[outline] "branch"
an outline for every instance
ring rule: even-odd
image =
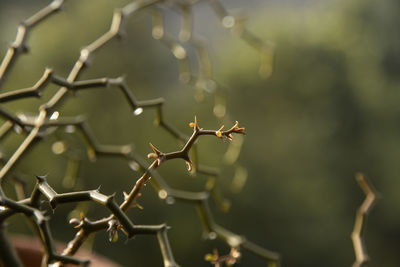
[[[4,138],[11,130],[13,127],[13,123],[11,121],[7,121],[3,123],[0,127],[0,140]]]
[[[16,38],[14,42],[10,45],[4,58],[0,66],[0,85],[4,81],[5,77],[9,70],[11,66],[15,61],[16,57],[19,53],[27,52],[26,40],[29,32],[32,28],[45,19],[59,10],[63,4],[64,0],[53,0],[51,3],[24,21],[19,25]]]
[[[3,253],[0,253],[0,263],[1,263],[7,266],[14,267],[21,267],[23,266],[16,252],[8,238],[5,232],[5,227],[6,227],[5,223],[1,223],[0,226],[0,251]]]
[[[354,251],[356,260],[353,264],[353,267],[359,267],[364,266],[369,259],[364,242],[363,234],[365,230],[365,224],[368,214],[372,207],[375,203],[377,198],[375,189],[372,186],[366,179],[363,174],[360,173],[356,175],[356,179],[366,196],[365,200],[363,202],[357,211],[355,221],[354,227],[351,236],[353,243]]]
[[[114,79],[107,78],[103,78],[83,81],[71,82],[52,74],[51,69],[46,69],[43,75],[36,84],[36,85],[30,88],[18,90],[0,95],[0,102],[5,101],[9,101],[32,96],[40,97],[44,86],[51,81],[56,84],[64,86],[63,88],[67,88],[73,90],[77,90],[103,86],[115,85],[120,88],[131,107],[134,113],[138,111],[140,112],[144,108],[161,106],[163,104],[164,100],[160,98],[143,101],[137,101],[122,77]],[[17,161],[23,154],[26,149],[31,146],[32,141],[36,138],[42,127],[67,124],[65,122],[51,121],[43,121],[43,117],[41,121],[36,118],[30,121],[23,121],[18,117],[11,114],[2,108],[0,108],[0,115],[4,116],[13,123],[24,129],[28,126],[32,126],[34,127],[12,157],[13,161],[9,161],[4,168],[0,170],[0,179],[5,176]],[[96,154],[107,154],[112,155],[125,154],[130,152],[130,148],[124,147],[121,149],[113,147],[100,146],[91,134],[87,126],[84,122],[78,120],[68,125],[74,124],[81,129],[89,143],[94,149]],[[47,112],[42,109],[41,114],[42,116],[46,116]]]
[[[68,263],[78,265],[87,266],[90,262],[86,260],[80,260],[69,256],[65,256],[57,254],[55,248],[48,223],[48,219],[44,217],[41,211],[28,205],[17,202],[6,197],[0,188],[0,205],[7,208],[0,213],[1,217],[1,224],[5,220],[4,213],[9,216],[16,213],[22,213],[32,220],[37,227],[40,233],[41,239],[47,253],[47,262],[50,263],[56,261],[60,261],[66,264]],[[12,214],[6,211],[11,209]]]
[[[208,233],[215,233],[215,237],[219,237],[232,247],[242,247],[247,250],[266,259],[271,266],[279,264],[279,254],[260,247],[248,241],[244,238],[233,233],[220,226],[215,223],[209,210],[207,201],[209,194],[199,194],[201,193],[186,195],[176,191],[162,189],[158,192],[160,198],[165,199],[169,196],[180,200],[193,202],[197,203],[204,227],[205,227]],[[155,158],[155,160],[149,168],[137,182],[125,201],[121,206],[125,203],[129,207],[130,199],[134,200],[144,185],[153,174],[151,172],[158,167],[165,161],[177,158],[183,159],[188,165],[188,170],[191,171],[191,162],[189,152],[199,136],[204,135],[212,135],[221,138],[233,139],[233,134],[245,134],[244,128],[239,128],[237,121],[228,131],[223,131],[224,125],[217,130],[204,130],[198,126],[197,118],[195,116],[195,121],[189,125],[193,128],[193,134],[192,135],[181,150],[175,152],[163,153],[151,144],[153,152],[148,155],[149,158]]]
[[[0,212],[0,219],[10,216],[16,212],[21,212],[29,216],[29,212],[36,209],[29,207],[37,204],[42,193],[48,198],[52,207],[62,203],[80,201],[95,201],[107,207],[113,214],[109,217],[93,222],[83,217],[81,228],[75,237],[70,243],[60,259],[53,251],[46,219],[43,225],[36,223],[46,237],[43,241],[47,244],[49,260],[57,259],[66,262],[75,260],[67,256],[74,254],[90,233],[109,228],[110,233],[115,233],[120,225],[130,238],[135,234],[156,234],[158,238],[162,252],[165,266],[176,266],[166,235],[167,226],[163,225],[153,226],[143,226],[133,225],[124,212],[135,204],[143,186],[153,177],[152,183],[158,190],[159,197],[163,199],[174,198],[178,200],[192,202],[200,205],[201,209],[208,211],[207,229],[215,233],[231,245],[239,242],[245,249],[246,242],[243,238],[217,225],[213,221],[206,202],[209,196],[208,192],[193,193],[170,188],[161,177],[156,178],[158,174],[155,169],[165,161],[177,158],[183,159],[188,165],[190,171],[193,164],[189,152],[200,135],[212,135],[221,138],[233,139],[232,133],[244,134],[244,128],[239,128],[237,123],[230,129],[224,132],[222,127],[218,130],[204,130],[198,127],[196,117],[195,122],[190,124],[194,130],[192,136],[188,138],[173,127],[163,119],[162,108],[163,100],[159,99],[144,101],[137,101],[121,77],[115,79],[105,78],[83,81],[75,81],[88,61],[92,53],[103,46],[114,37],[121,35],[124,18],[138,10],[156,4],[159,0],[138,0],[114,12],[110,30],[81,50],[80,56],[66,79],[53,75],[51,71],[47,69],[40,80],[33,87],[14,91],[0,95],[0,102],[4,102],[29,97],[40,97],[42,91],[49,82],[62,86],[49,101],[40,107],[38,116],[31,121],[27,121],[0,109],[0,113],[10,120],[2,127],[1,136],[8,132],[14,123],[30,133],[0,171],[0,180],[5,176],[26,151],[40,135],[45,127],[69,125],[74,125],[78,127],[95,155],[110,155],[121,156],[129,160],[133,159],[137,161],[130,146],[108,146],[99,144],[85,122],[80,119],[74,121],[62,120],[51,121],[47,119],[47,115],[61,103],[68,91],[91,88],[100,86],[117,85],[121,90],[135,113],[140,113],[146,107],[157,107],[158,124],[182,141],[188,140],[181,150],[164,154],[152,145],[153,152],[149,156],[155,158],[154,162],[148,167],[141,163],[141,167],[146,170],[126,197],[124,202],[119,206],[115,203],[113,196],[105,196],[95,190],[70,193],[58,194],[43,180],[39,182],[30,199],[7,203],[8,207],[13,207]],[[185,80],[185,71],[191,76],[185,49],[178,41],[164,35],[163,20],[161,12],[154,16],[159,20],[154,26],[153,33],[168,46],[181,65],[181,79]],[[180,37],[182,42],[195,41],[192,36],[190,6],[198,1],[193,1],[182,4],[183,22]],[[33,26],[48,15],[46,12],[53,12],[47,10],[27,20],[24,24]],[[207,60],[199,47],[199,54],[203,54],[204,74],[199,74],[199,78],[211,76],[211,70],[207,66]],[[211,173],[215,176],[215,171],[196,166],[196,171],[200,173]],[[267,253],[253,244],[252,248],[253,252],[263,255]],[[62,4],[61,0],[52,2],[53,7],[57,4]],[[25,40],[25,32],[21,38]]]
[[[139,234],[152,235],[157,235],[164,260],[165,266],[177,266],[173,257],[166,232],[168,228],[165,224],[157,225],[134,225],[124,212],[116,203],[114,199],[114,195],[107,196],[100,193],[98,189],[94,190],[57,194],[48,184],[45,177],[37,176],[37,184],[30,198],[17,202],[8,199],[2,196],[0,204],[5,207],[0,213],[0,220],[2,221],[18,212],[22,212],[28,216],[34,216],[34,222],[43,233],[45,246],[49,256],[47,262],[60,261],[64,263],[70,263],[77,264],[77,261],[66,253],[63,255],[54,254],[54,247],[46,219],[39,210],[29,206],[38,204],[41,194],[48,199],[50,205],[53,210],[60,204],[87,201],[93,201],[102,205],[109,209],[112,215],[94,223],[81,215],[81,220],[71,219],[70,223],[76,224],[75,228],[80,228],[77,236],[81,237],[86,237],[91,233],[103,230],[109,231],[110,236],[114,236],[119,229],[123,229],[129,238]],[[82,243],[86,238],[79,239]],[[70,244],[67,249],[73,249]],[[114,219],[118,219],[118,224]],[[79,265],[84,262],[78,262]]]
[[[268,77],[272,74],[273,69],[274,53],[274,47],[275,45],[271,42],[266,42],[256,36],[244,27],[244,19],[233,16],[228,13],[219,0],[208,0],[209,4],[216,14],[220,20],[223,27],[228,29],[232,29],[232,32],[236,33],[238,36],[248,44],[257,50],[260,54],[261,61],[260,64],[259,72],[261,76]]]
[[[205,89],[207,91],[211,91],[210,88],[207,88],[207,81],[212,80],[212,68],[208,49],[204,42],[204,38],[198,36],[193,33],[193,18],[192,5],[185,2],[175,2],[176,8],[181,17],[181,26],[179,34],[179,38],[182,42],[190,44],[195,50],[198,64],[198,80],[196,83],[196,87],[201,87],[201,89]]]
[[[42,109],[36,119],[34,128],[30,131],[28,135],[20,145],[14,153],[2,168],[1,167],[0,174],[0,183],[1,183],[3,179],[15,165],[18,160],[20,160],[21,156],[29,149],[27,148],[31,148],[33,141],[37,139],[38,137],[39,132],[45,120],[46,116],[46,112]]]
[[[21,98],[36,97],[41,97],[42,93],[42,91],[47,85],[51,80],[52,76],[52,70],[47,68],[46,68],[44,73],[41,78],[37,81],[35,85],[29,88],[26,88],[12,91],[0,94],[0,103],[6,102],[19,99]]]
[[[203,226],[204,227],[209,239],[219,238],[225,241],[230,247],[239,249],[242,248],[260,257],[264,258],[268,262],[269,266],[279,266],[280,262],[280,254],[276,253],[261,247],[249,241],[244,237],[236,234],[215,223],[207,202],[208,201],[204,200],[199,202],[197,206],[199,214],[202,220]]]
[[[232,128],[227,131],[222,131],[222,126],[218,131],[204,130],[198,127],[197,118],[195,118],[195,122],[190,124],[194,129],[192,135],[186,143],[183,149],[179,151],[164,154],[151,145],[154,153],[149,154],[149,157],[154,157],[156,158],[144,173],[138,180],[130,192],[131,193],[125,195],[125,200],[120,206],[121,211],[125,211],[132,206],[138,197],[141,190],[150,178],[154,170],[166,161],[177,158],[183,158],[188,164],[190,170],[191,166],[189,155],[189,151],[198,137],[202,135],[213,135],[222,138],[222,136],[226,136],[231,139],[233,133],[245,134],[244,132],[244,128],[239,128],[237,122]],[[91,234],[92,230],[87,230],[83,227],[76,235],[74,239],[69,243],[68,248],[64,251],[63,255],[71,255],[75,253],[82,244],[85,239]],[[105,227],[107,222],[112,221],[113,217],[112,215],[111,217],[97,221],[92,223],[91,229],[101,229]],[[196,195],[196,199],[201,195]],[[202,195],[200,196],[203,198],[206,196]]]
[[[80,55],[79,59],[75,63],[75,64],[66,80],[70,82],[74,81],[78,76],[83,68],[87,63],[90,57],[95,51],[99,49],[111,40],[121,34],[123,22],[125,18],[142,9],[155,4],[161,0],[136,0],[121,9],[115,11],[112,20],[110,28],[107,32],[85,47],[80,51]],[[65,87],[61,87],[53,97],[43,106],[45,110],[50,111],[55,109],[57,105],[59,105],[66,95],[68,89]]]
[[[184,160],[188,166],[188,170],[191,171],[192,169],[192,162],[190,158],[189,152],[199,136],[204,135],[211,135],[216,136],[222,139],[224,136],[230,140],[234,139],[233,138],[232,134],[235,133],[241,134],[245,134],[244,128],[238,128],[238,122],[236,122],[234,126],[230,129],[226,131],[223,131],[224,126],[217,130],[205,130],[199,127],[197,122],[197,118],[195,116],[195,121],[189,124],[194,130],[192,135],[181,150],[167,153],[163,153],[151,144],[150,145],[152,148],[154,153],[150,153],[147,158],[156,158],[157,163],[156,167],[165,161],[171,159],[180,158]]]
[[[165,266],[177,266],[172,254],[166,232],[168,228],[165,224],[159,225],[134,225],[124,212],[122,205],[119,208],[114,199],[114,195],[108,196],[101,194],[98,190],[95,190],[57,194],[47,183],[44,177],[38,177],[38,183],[37,188],[49,201],[50,206],[55,209],[57,205],[65,203],[87,201],[91,200],[104,206],[109,209],[112,215],[94,223],[83,217],[75,228],[81,228],[78,236],[84,236],[94,232],[107,229],[111,234],[111,236],[115,235],[120,225],[129,238],[131,238],[139,234],[150,234],[157,235],[164,260]],[[119,224],[114,223],[114,217],[118,220]],[[70,243],[67,248],[71,249],[73,247]],[[76,223],[76,220],[71,220],[70,223]],[[62,253],[67,255],[70,253]]]
[[[174,38],[169,35],[165,33],[164,24],[164,19],[163,14],[160,10],[155,7],[151,7],[151,13],[153,20],[152,35],[154,39],[159,41],[166,46],[177,60],[179,65],[179,78],[181,82],[188,83],[191,79],[191,72],[190,65],[186,50],[180,43],[178,40],[174,40]]]

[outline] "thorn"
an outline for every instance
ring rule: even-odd
[[[37,180],[40,182],[45,182],[48,175],[46,174],[47,175],[40,176],[36,176]]]
[[[195,122],[190,122],[189,125],[191,127],[195,130],[193,131],[197,131],[199,129],[198,125],[197,116],[195,116],[194,121]]]
[[[192,170],[192,162],[189,160],[185,160],[185,162],[187,165],[188,171],[191,172]]]
[[[157,156],[158,156],[162,153],[151,143],[149,143],[152,149]]]
[[[73,218],[69,220],[69,224],[79,224],[80,221],[76,218]]]
[[[115,220],[111,220],[109,221],[108,222],[108,226],[107,231],[108,231],[112,230],[115,226],[116,224]]]
[[[52,210],[53,214],[54,214],[56,206],[56,204],[54,200],[53,202],[54,198],[52,201],[49,201],[49,204]]]
[[[222,132],[221,132],[224,127],[224,125],[222,125],[219,130],[217,130],[215,134],[216,134],[217,137],[222,138]]]
[[[106,198],[108,198],[107,201],[109,201],[113,200],[116,194],[116,192],[113,193]]]

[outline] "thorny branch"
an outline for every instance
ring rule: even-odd
[[[176,266],[166,233],[167,228],[165,224],[157,226],[145,225],[147,226],[134,225],[124,213],[128,208],[137,205],[136,201],[144,184],[152,177],[151,181],[161,199],[171,198],[192,203],[197,206],[205,228],[210,238],[219,237],[226,241],[233,248],[244,248],[266,259],[270,263],[278,263],[279,255],[264,249],[231,232],[216,224],[208,207],[209,192],[200,192],[196,193],[178,190],[169,187],[155,169],[164,162],[171,159],[180,158],[186,162],[190,171],[193,167],[196,172],[216,176],[218,171],[197,164],[197,160],[191,161],[189,149],[196,150],[194,144],[199,135],[212,135],[222,138],[232,139],[232,133],[244,134],[244,128],[239,128],[237,123],[230,129],[224,132],[222,127],[218,130],[204,130],[198,127],[197,118],[191,125],[194,130],[190,138],[178,131],[164,119],[162,109],[163,99],[137,101],[122,77],[114,78],[104,78],[82,81],[75,81],[87,63],[89,58],[93,53],[115,37],[121,35],[123,23],[128,16],[144,8],[150,8],[154,16],[153,37],[167,45],[181,65],[180,77],[183,82],[190,82],[195,77],[190,71],[186,51],[181,42],[193,45],[198,54],[199,72],[196,84],[206,90],[214,88],[215,82],[212,78],[211,67],[207,49],[199,38],[195,38],[192,32],[192,22],[191,6],[201,1],[172,1],[172,8],[182,15],[182,24],[178,42],[164,33],[162,10],[158,5],[165,1],[159,0],[137,0],[114,12],[110,30],[82,49],[80,56],[66,79],[55,75],[51,69],[46,69],[42,76],[34,86],[0,94],[0,103],[33,97],[41,97],[43,91],[50,82],[61,86],[49,101],[40,106],[36,117],[30,117],[23,114],[15,115],[0,106],[0,113],[7,121],[0,127],[0,138],[4,137],[14,126],[28,135],[0,170],[0,182],[5,177],[33,144],[52,132],[50,129],[72,125],[78,128],[87,142],[91,156],[121,156],[127,160],[136,162],[145,172],[132,189],[130,193],[125,195],[125,200],[119,207],[111,196],[103,195],[96,190],[58,194],[49,186],[44,177],[38,177],[37,184],[30,198],[17,201],[6,198],[0,186],[0,221],[4,220],[17,212],[22,213],[33,220],[46,249],[46,259],[48,263],[58,261],[62,263],[87,264],[87,261],[82,261],[71,257],[82,244],[90,233],[107,229],[112,240],[121,228],[129,238],[136,234],[156,234],[159,241],[165,266]],[[181,150],[164,154],[152,145],[153,152],[149,156],[156,159],[150,166],[128,146],[109,146],[98,143],[83,117],[67,118],[57,118],[59,114],[56,110],[69,93],[78,90],[110,86],[116,86],[121,90],[135,114],[139,114],[147,107],[156,107],[158,124],[185,144]],[[65,202],[95,201],[108,208],[113,215],[93,222],[82,215],[80,220],[72,220],[80,230],[61,255],[56,254],[47,220],[38,208],[40,196],[47,198],[52,208]],[[18,53],[26,52],[26,41],[29,30],[61,8],[64,0],[55,0],[19,25],[16,39],[7,52],[0,66],[0,83],[3,81]],[[272,49],[269,45],[263,45],[261,40],[249,34],[241,21],[234,22],[237,34],[264,54]],[[232,28],[232,18],[218,1],[207,1],[221,17],[222,26]],[[7,262],[13,262],[12,266],[20,265],[11,248]],[[5,237],[2,232],[0,237]]]
[[[35,200],[34,193],[31,200],[25,200],[18,202],[10,199],[5,196],[0,188],[0,204],[2,207],[0,214],[0,221],[1,225],[4,225],[4,220],[8,217],[16,213],[22,213],[32,220],[36,226],[46,251],[47,262],[49,263],[57,261],[61,261],[66,264],[69,263],[78,265],[87,266],[90,261],[84,260],[80,260],[69,256],[61,255],[56,253],[55,247],[48,223],[48,219],[43,215],[41,211],[33,206]],[[5,262],[6,265],[10,264],[13,266],[19,266],[17,260],[13,257],[8,259],[6,258],[2,258]]]
[[[166,234],[167,227],[165,224],[159,225],[134,225],[132,222],[114,200],[114,195],[107,196],[100,193],[99,189],[79,192],[72,192],[60,194],[56,193],[47,183],[46,178],[38,176],[36,186],[33,191],[30,198],[22,200],[17,203],[8,201],[8,199],[3,196],[1,204],[6,208],[0,214],[0,221],[3,221],[10,216],[17,212],[21,212],[29,216],[36,215],[36,221],[40,223],[46,219],[38,209],[40,197],[43,196],[48,199],[50,205],[53,210],[60,204],[75,202],[89,201],[93,201],[106,207],[113,214],[108,221],[102,220],[103,223],[93,223],[82,215],[81,220],[71,219],[70,224],[78,224],[74,227],[86,231],[93,232],[106,229],[114,236],[117,230],[122,228],[129,238],[139,234],[152,234],[157,235],[165,262],[169,262],[168,266],[176,266],[172,253],[169,248],[168,240]],[[61,260],[64,263],[69,263],[61,258],[55,258],[49,257],[48,262]],[[67,254],[61,257],[71,258]],[[159,235],[165,236],[163,238],[159,239]],[[46,239],[44,242],[48,242]]]
[[[200,135],[213,135],[221,138],[224,136],[231,139],[233,133],[244,134],[244,128],[239,128],[237,123],[230,129],[226,131],[222,131],[222,127],[218,130],[205,130],[198,127],[197,120],[195,117],[195,122],[190,124],[194,129],[194,130],[192,135],[181,150],[168,153],[164,153],[160,151],[152,145],[153,152],[148,155],[149,158],[156,158],[143,175],[139,178],[135,185],[130,192],[131,193],[125,195],[125,200],[120,206],[121,211],[126,211],[134,203],[143,187],[153,175],[156,181],[160,181],[156,175],[154,175],[154,170],[164,162],[168,160],[180,158],[187,162],[190,171],[192,165],[189,155],[189,150]],[[112,220],[113,216],[92,223],[93,228],[89,229],[81,229],[76,236],[68,245],[68,247],[64,254],[71,255],[75,253],[75,252],[83,242],[93,231],[103,230],[106,226],[106,222]],[[159,197],[163,199],[167,198],[167,196],[172,197],[186,201],[192,201],[196,202],[200,201],[201,206],[205,205],[204,202],[208,197],[208,195],[199,193],[189,193],[170,190],[166,191],[167,187],[159,191]],[[222,229],[217,229],[217,233],[221,232],[221,236],[227,238],[232,233],[222,233],[227,230]],[[210,221],[209,217],[204,221]],[[240,242],[234,245],[241,245]]]
[[[76,79],[88,60],[90,55],[95,51],[100,48],[114,37],[118,35],[124,18],[141,9],[158,2],[155,0],[150,0],[146,1],[135,1],[119,10],[115,11],[114,14],[111,25],[110,30],[101,36],[93,42],[81,50],[80,56],[67,78],[66,81],[71,84]],[[68,88],[64,86],[59,89],[48,102],[40,106],[38,115],[34,122],[33,128],[25,139],[2,169],[0,171],[0,182],[20,158],[32,144],[39,134],[46,121],[46,117],[55,110],[56,106],[61,104],[61,102],[66,96],[68,92]],[[9,113],[1,110],[0,114],[10,119]],[[17,119],[13,122],[19,121]]]

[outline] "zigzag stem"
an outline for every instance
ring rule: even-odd
[[[49,17],[51,15],[60,10],[63,4],[64,0],[53,0],[49,5],[40,10],[29,18],[25,20],[19,25],[16,38],[14,42],[10,45],[2,62],[0,65],[0,85],[4,82],[6,75],[9,71],[12,65],[15,61],[18,54],[21,53],[27,52],[28,50],[26,43],[27,38],[29,31],[42,21]]]
[[[75,228],[80,228],[80,231],[84,230],[93,232],[107,229],[113,237],[117,230],[121,228],[116,225],[120,225],[129,238],[139,234],[152,234],[157,235],[165,262],[169,262],[164,266],[176,266],[166,233],[168,228],[165,224],[157,225],[134,225],[121,208],[116,203],[114,199],[114,195],[107,196],[100,193],[98,189],[94,190],[76,192],[72,192],[60,194],[56,193],[47,183],[45,177],[38,177],[37,184],[32,193],[30,198],[22,200],[18,202],[10,201],[3,196],[0,203],[6,208],[0,212],[0,222],[4,220],[18,212],[22,212],[29,216],[35,215],[35,223],[40,225],[45,218],[38,209],[40,197],[43,196],[48,199],[50,205],[53,210],[60,204],[87,201],[93,201],[106,207],[113,214],[107,219],[103,219],[101,223],[94,224],[82,215],[80,220],[72,219],[69,223],[76,224]],[[48,262],[60,261],[64,263],[74,263],[64,260],[72,258],[66,255],[54,257],[50,255]],[[42,242],[49,242],[47,239]]]
[[[77,259],[70,256],[61,255],[56,253],[55,247],[48,223],[48,219],[44,216],[40,210],[33,206],[34,199],[28,199],[20,201],[15,201],[8,198],[4,195],[2,190],[0,188],[0,204],[2,207],[0,214],[0,223],[3,224],[5,219],[17,213],[22,213],[28,217],[33,223],[36,227],[46,251],[47,262],[48,264],[53,262],[60,261],[66,264],[70,263],[71,264],[86,266],[89,264],[89,261]],[[16,261],[12,258],[2,257],[3,261],[6,266],[18,266]]]
[[[365,200],[363,202],[357,211],[353,231],[351,236],[353,243],[354,250],[355,256],[355,261],[352,266],[355,267],[359,267],[363,266],[367,263],[369,259],[364,242],[364,238],[363,236],[365,229],[367,216],[372,207],[375,203],[377,197],[376,192],[372,185],[367,181],[363,174],[360,173],[356,175],[356,180],[366,196]]]
[[[223,27],[231,30],[239,36],[244,41],[255,49],[259,51],[261,60],[260,65],[259,73],[263,76],[268,77],[272,74],[273,69],[274,53],[274,44],[271,42],[265,42],[256,36],[247,29],[244,25],[243,18],[236,17],[229,14],[228,12],[223,6],[219,0],[208,0],[209,4],[219,18]]]
[[[32,146],[33,141],[38,139],[43,134],[42,130],[49,126],[62,125],[66,121],[52,121],[46,120],[47,116],[60,104],[67,94],[68,91],[86,88],[90,88],[94,86],[104,86],[112,81],[117,83],[117,79],[111,80],[99,79],[86,81],[74,82],[87,62],[91,53],[98,49],[114,37],[120,34],[122,22],[124,17],[139,9],[149,6],[162,1],[136,1],[115,12],[110,30],[88,46],[81,50],[81,55],[66,80],[45,72],[41,80],[33,87],[12,92],[8,94],[3,94],[0,98],[0,102],[4,102],[39,95],[50,79],[53,83],[54,83],[62,86],[52,98],[39,108],[39,116],[33,120],[23,120],[0,108],[0,113],[9,120],[2,127],[0,136],[4,136],[11,128],[14,123],[29,133],[27,137],[5,165],[0,172],[0,179],[6,175],[28,148]],[[79,121],[75,123],[83,133],[85,138],[94,150],[95,154],[102,155],[111,155],[122,156],[128,158],[132,151],[130,147],[105,146],[98,143],[88,129],[86,123]],[[151,106],[157,106],[159,124],[174,136],[181,140],[186,140],[186,136],[176,130],[163,119],[161,105],[163,104],[159,102],[136,102],[136,108],[133,99],[124,85],[120,84],[119,86],[134,109]],[[208,194],[198,193],[192,193],[169,188],[165,185],[163,191],[159,190],[159,196],[164,196],[166,191],[168,196],[172,196],[184,201],[203,201],[208,198]],[[176,158],[183,158],[191,169],[192,163],[188,154],[185,150],[189,151],[194,143],[189,142],[195,134],[193,134],[184,148],[180,151],[164,154],[165,159],[156,160],[158,165],[164,160]],[[206,131],[198,135],[215,135],[219,137],[225,136],[231,138],[230,134],[221,130],[209,132]],[[170,46],[173,53],[179,59],[181,51],[174,41],[168,39],[167,42]],[[197,166],[196,171],[215,175],[215,171],[202,168],[202,166]],[[190,24],[190,16],[185,8],[184,15],[185,25]],[[163,240],[166,234],[158,232],[159,239]],[[180,39],[185,42],[184,32],[182,32]],[[132,188],[131,192],[133,196],[138,194]],[[148,172],[153,175],[154,171],[149,167]],[[189,28],[183,25],[187,34]],[[194,4],[199,1],[192,1],[190,5]],[[63,1],[52,1],[54,3]],[[205,76],[209,77],[204,74],[198,76]],[[49,74],[49,78],[45,75]]]
[[[147,1],[135,1],[127,5],[120,10],[115,11],[114,14],[111,25],[110,30],[101,36],[93,42],[81,50],[80,56],[68,76],[66,80],[70,85],[77,78],[92,53],[104,45],[113,38],[119,35],[124,16],[125,17],[141,9],[159,2],[156,0],[149,0]],[[42,105],[39,109],[39,114],[35,120],[33,129],[29,133],[28,135],[0,171],[0,182],[6,176],[15,164],[26,151],[27,149],[31,147],[34,140],[38,138],[41,129],[45,123],[47,115],[59,105],[66,95],[68,91],[68,88],[64,86],[59,89],[48,102]],[[20,120],[2,109],[0,109],[0,114],[17,124],[21,126]]]
[[[192,135],[181,150],[164,154],[152,145],[150,144],[154,152],[148,155],[149,158],[156,158],[144,173],[137,181],[129,194],[126,194],[124,202],[120,206],[120,210],[125,211],[130,207],[131,207],[138,197],[141,190],[151,177],[153,171],[166,161],[179,158],[184,160],[188,165],[190,172],[191,168],[191,161],[189,155],[189,151],[199,136],[204,135],[213,135],[221,138],[224,136],[231,139],[233,133],[237,133],[244,134],[244,128],[239,128],[237,123],[230,129],[226,131],[222,131],[222,126],[218,131],[204,130],[198,127],[197,120],[195,117],[195,122],[190,125],[194,128],[194,130]],[[102,229],[106,226],[108,221],[113,220],[113,216],[109,217],[92,223],[93,228],[87,229],[83,228],[77,233],[75,237],[68,245],[66,250],[64,250],[63,255],[73,255],[79,248],[91,233]]]
[[[205,229],[208,233],[216,233],[218,237],[226,241],[229,246],[237,245],[265,259],[271,264],[279,265],[279,254],[270,251],[254,244],[244,238],[233,233],[216,224],[213,219],[208,207],[207,201],[209,197],[209,192],[202,192],[194,193],[170,188],[161,176],[157,173],[155,164],[159,165],[156,159],[148,168],[146,162],[126,146],[110,148],[112,147],[99,144],[86,126],[81,128],[84,135],[91,136],[88,140],[88,145],[91,146],[98,155],[111,155],[120,156],[129,160],[133,160],[138,163],[142,169],[147,170],[132,190],[130,194],[132,200],[138,195],[141,187],[152,177],[151,183],[158,193],[158,196],[162,199],[167,199],[172,198],[178,201],[193,203],[199,208],[199,212]],[[201,133],[194,134],[196,131],[193,132],[192,136],[183,149],[175,152],[163,154],[176,155],[183,155],[182,150],[184,150],[189,156],[189,150],[194,149],[193,145],[195,141],[194,139],[203,134],[228,137],[235,130],[240,132],[242,128],[235,128],[237,125],[226,131],[220,129],[216,131],[199,129]],[[124,206],[129,207],[132,202],[125,202]],[[99,223],[99,225],[112,218],[109,218]],[[75,239],[81,238],[82,231]],[[173,156],[168,156],[169,159],[176,158],[180,158]],[[184,155],[182,159],[187,159]],[[209,171],[213,173],[214,169]],[[74,241],[79,243],[82,241]],[[163,162],[167,159],[162,159]],[[72,252],[73,247],[70,247]]]
[[[208,193],[193,193],[170,188],[158,174],[155,170],[158,164],[158,159],[152,163],[157,165],[150,166],[147,171],[131,192],[131,200],[138,195],[139,190],[150,177],[153,177],[152,183],[155,187],[161,199],[173,198],[179,201],[192,202],[198,206],[204,226],[207,232],[216,234],[230,245],[238,245],[266,259],[270,262],[278,262],[279,255],[257,246],[251,243],[244,238],[236,235],[214,223],[211,214],[207,211],[207,216],[204,216],[206,210],[208,210],[207,205]],[[116,156],[120,156],[129,160],[134,160],[144,169],[146,169],[146,163],[136,155],[132,154],[133,152],[129,146],[110,146],[99,144],[83,119],[78,117],[73,119],[67,119],[55,121],[49,121],[47,126],[63,126],[72,125],[77,126],[84,136],[88,144],[93,150],[95,154],[100,156],[105,155]],[[214,135],[221,138],[224,136],[231,139],[231,133],[244,133],[243,128],[238,128],[237,124],[227,131],[222,131],[222,126],[218,131],[210,130],[205,130],[193,126],[197,125],[197,120],[190,125],[195,129],[191,137],[182,150],[164,154],[159,152],[163,162],[167,159],[180,158],[187,160],[189,152],[199,135]],[[74,246],[69,245],[64,253],[67,255],[73,255],[80,246],[89,235],[80,230],[72,242]],[[109,218],[93,223],[98,230],[102,230],[112,218]],[[126,201],[121,208],[129,207],[133,201]],[[232,239],[237,241],[232,243]],[[159,150],[155,148],[154,152]]]

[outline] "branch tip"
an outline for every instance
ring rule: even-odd
[[[41,183],[46,182],[47,176],[48,175],[39,176],[37,175],[36,177],[39,183]]]

